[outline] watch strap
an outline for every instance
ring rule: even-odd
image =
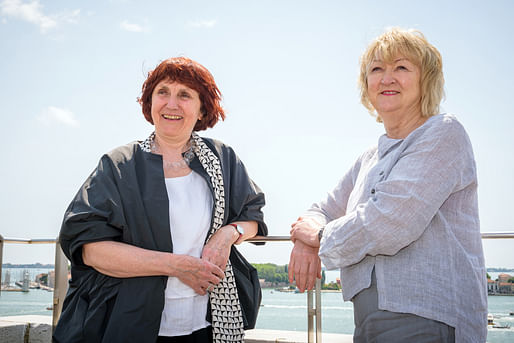
[[[322,226],[318,232],[318,241],[321,242],[322,237],[325,227],[326,226]]]
[[[234,223],[229,223],[231,224],[227,224],[233,226],[235,228],[237,233],[239,234],[239,237],[240,239],[244,232],[244,230],[242,230],[241,226]]]

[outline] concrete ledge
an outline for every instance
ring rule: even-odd
[[[0,343],[50,343],[52,330],[52,316],[28,315],[30,316],[20,316],[0,317]],[[260,329],[255,329],[246,331],[245,340],[246,343],[307,343],[307,332],[297,331],[268,330]],[[322,333],[322,339],[323,343],[353,343],[353,335]]]
[[[18,316],[0,317],[0,342],[5,343],[47,343],[51,342],[52,326],[52,316],[32,315],[27,316]]]
[[[261,329],[253,329],[245,332],[245,343],[274,343],[278,342],[291,343],[305,343],[308,341],[307,332],[297,331],[268,330]],[[326,333],[322,333],[322,343],[353,343],[353,335],[340,334]]]

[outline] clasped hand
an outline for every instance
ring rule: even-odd
[[[311,218],[306,218],[300,217],[297,221],[292,224],[290,232],[294,246],[291,253],[288,271],[289,271],[289,282],[291,283],[296,279],[296,285],[300,292],[313,289],[315,284],[316,278],[321,278],[321,261],[318,255],[319,247],[318,233],[321,226],[318,222]]]
[[[202,255],[200,259],[192,257],[191,258],[196,260],[196,266],[189,269],[178,276],[180,280],[192,288],[197,293],[201,295],[206,294],[206,291],[211,291],[225,276],[224,272],[230,255],[231,247],[235,239],[237,240],[238,236],[234,234],[234,229],[231,227],[222,227],[213,235],[206,244],[203,249]]]

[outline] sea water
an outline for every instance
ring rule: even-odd
[[[257,321],[256,328],[262,329],[307,331],[307,298],[305,294],[290,292],[286,293],[277,291],[272,289],[262,289],[263,297]],[[342,295],[340,292],[334,293],[327,293],[323,292],[321,297],[322,307],[322,332],[332,333],[353,334],[354,327],[353,318],[353,307],[351,302],[343,302]],[[509,314],[514,308],[514,296],[488,296],[489,311],[494,317],[494,322],[499,325],[509,325],[510,329],[496,329],[488,326],[488,335],[487,342],[494,343],[510,343],[514,342],[514,317]]]

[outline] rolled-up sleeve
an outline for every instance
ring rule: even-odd
[[[240,221],[255,221],[258,225],[258,230],[257,235],[265,236],[269,233],[264,220],[264,216],[262,209],[265,204],[265,196],[263,192],[250,177],[245,166],[231,147],[223,145],[222,156],[224,172],[224,176],[228,183],[228,187],[225,188],[229,194],[224,196],[228,198],[228,209],[227,222]]]
[[[82,186],[65,213],[59,236],[59,240],[64,253],[73,264],[79,265],[83,265],[82,256],[82,246],[87,243],[99,241],[112,240],[120,240],[125,223],[120,196],[113,178],[113,172],[111,162],[105,155],[100,161],[97,167]]]

